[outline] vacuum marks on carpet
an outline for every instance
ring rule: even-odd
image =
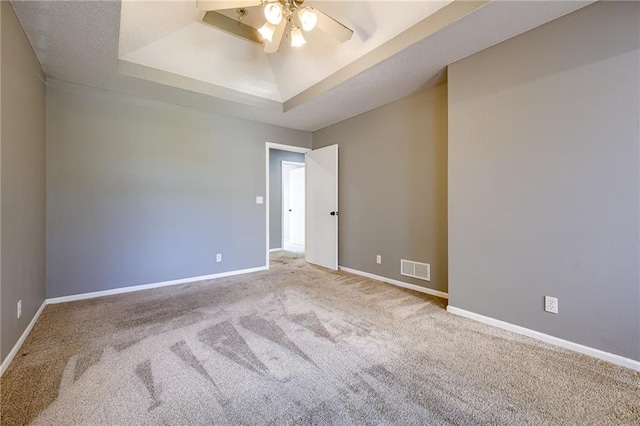
[[[262,375],[267,369],[247,344],[245,340],[230,321],[226,321],[214,325],[203,330],[198,333],[199,340],[219,353],[237,364],[249,370]]]
[[[183,361],[185,365],[193,369],[204,378],[209,381],[215,386],[216,386],[215,382],[209,374],[202,364],[196,357],[191,350],[188,345],[183,339],[181,341],[171,346],[171,351],[176,355]]]
[[[46,307],[19,354],[2,378],[2,410],[0,422],[4,425],[51,424],[123,425],[128,424],[569,424],[640,424],[640,394],[638,376],[631,371],[445,313],[445,301],[342,272],[332,272],[306,264],[301,257],[281,253],[270,271],[220,279],[213,283],[183,285]]]
[[[255,315],[240,317],[240,324],[247,329],[271,341],[310,362],[314,362],[292,341],[288,338],[283,330],[273,321],[268,320]]]
[[[143,383],[149,392],[152,403],[148,410],[150,411],[157,407],[161,404],[161,400],[159,398],[159,394],[158,390],[155,385],[153,380],[153,376],[151,366],[151,360],[147,359],[146,361],[137,365],[135,371],[136,375]]]

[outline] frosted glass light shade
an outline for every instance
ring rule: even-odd
[[[268,3],[264,8],[264,15],[268,22],[274,25],[279,25],[283,18],[283,11],[280,3]]]
[[[299,11],[298,14],[302,27],[303,31],[310,31],[314,29],[317,23],[318,19],[316,14],[309,8],[304,8]]]
[[[305,44],[306,42],[302,34],[302,32],[300,28],[296,26],[294,26],[291,31],[291,46],[294,47],[299,47]]]
[[[271,22],[266,22],[258,31],[262,37],[270,42],[272,41],[274,33],[275,33],[276,26],[270,23]]]

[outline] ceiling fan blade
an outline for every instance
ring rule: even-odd
[[[237,36],[249,41],[262,45],[263,41],[262,37],[256,29],[243,23],[237,21],[216,11],[207,11],[202,20],[203,23],[213,26],[229,34]]]
[[[196,6],[200,9],[204,11],[211,11],[229,9],[243,8],[250,7],[259,6],[262,4],[262,0],[223,0],[219,1],[207,0],[196,0]]]
[[[316,26],[321,30],[341,42],[345,42],[351,39],[354,31],[315,8],[308,7],[317,15],[317,22]]]
[[[272,41],[266,40],[264,42],[264,49],[265,53],[276,53],[279,51],[283,36],[288,23],[286,19],[283,19],[281,23],[276,26],[274,33],[272,37]]]

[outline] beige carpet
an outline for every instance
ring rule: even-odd
[[[149,424],[193,425],[226,424],[563,424],[640,424],[640,376],[635,372],[445,313],[445,301],[341,272],[331,272],[305,264],[298,255],[284,252],[274,255],[271,271],[201,283],[48,306],[2,380],[2,425],[126,425]]]

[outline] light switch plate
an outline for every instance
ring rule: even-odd
[[[262,196],[257,196],[256,199],[256,204],[263,204],[264,202],[264,200]]]

